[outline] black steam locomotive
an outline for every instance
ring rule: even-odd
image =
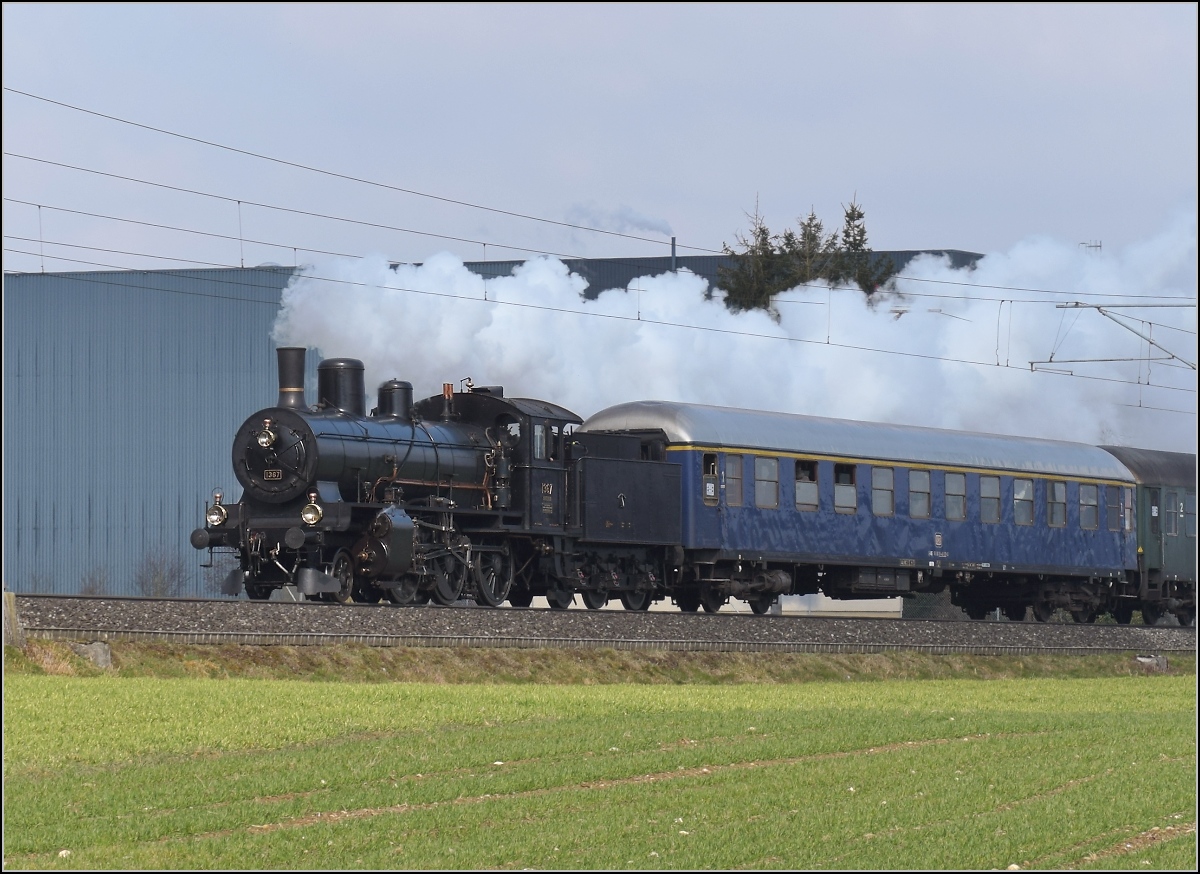
[[[414,403],[411,383],[388,380],[378,389],[378,406],[366,415],[362,363],[354,359],[327,359],[318,366],[318,403],[309,409],[304,396],[305,349],[279,348],[279,403],[250,416],[236,433],[232,454],[233,469],[244,490],[240,502],[226,504],[218,491],[206,511],[207,526],[192,533],[195,548],[229,548],[237,553],[240,566],[225,579],[222,591],[266,600],[275,588],[291,585],[306,596],[341,602],[450,603],[466,598],[491,607],[506,601],[525,607],[542,594],[552,606],[567,607],[579,588],[589,606],[601,606],[612,593],[630,609],[648,609],[679,541],[679,466],[663,462],[663,443],[631,436],[571,434],[581,420],[570,411],[543,401],[506,397],[499,386],[443,387],[443,394]],[[647,490],[675,497],[672,509],[631,500]]]
[[[305,406],[303,349],[279,349],[280,392],[277,406],[251,415],[234,438],[232,462],[244,496],[230,505],[217,493],[191,543],[237,553],[238,566],[225,581],[224,592],[262,600],[283,585],[325,600],[449,604],[465,598],[486,606],[528,606],[537,595],[561,610],[579,596],[593,610],[617,596],[629,611],[668,597],[682,610],[716,612],[731,598],[744,599],[756,613],[766,613],[782,594],[822,593],[840,599],[895,597],[949,589],[952,601],[976,619],[1000,609],[1010,618],[1047,620],[1059,608],[1085,623],[1106,612],[1126,624],[1137,609],[1149,624],[1168,611],[1188,626],[1195,618],[1196,540],[1195,455],[652,401],[620,404],[585,421],[554,403],[505,397],[501,387],[445,384],[441,395],[414,402],[411,384],[394,379],[379,386],[377,407],[366,416],[362,363],[353,359],[329,359],[319,364],[317,405]]]

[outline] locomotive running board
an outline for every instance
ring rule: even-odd
[[[295,574],[295,583],[297,590],[306,595],[312,595],[323,592],[339,592],[341,588],[339,581],[330,575],[313,568],[299,568]]]

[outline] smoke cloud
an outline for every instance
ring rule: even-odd
[[[857,289],[796,288],[777,298],[777,313],[726,311],[722,292],[687,270],[642,278],[626,289],[605,290],[594,302],[582,299],[585,282],[552,257],[529,260],[508,277],[486,280],[466,270],[458,257],[439,253],[420,266],[390,267],[383,257],[326,261],[307,268],[287,287],[273,336],[279,344],[314,346],[325,357],[356,357],[366,364],[368,391],[390,377],[411,380],[417,397],[437,395],[443,382],[505,385],[506,395],[547,399],[587,416],[609,405],[639,399],[672,400],[834,417],[1194,452],[1196,443],[1196,373],[1177,359],[1196,364],[1196,215],[1180,214],[1154,237],[1118,253],[1038,238],[985,257],[972,269],[954,271],[944,259],[924,255],[908,265],[894,291],[869,302]],[[1178,356],[1176,360],[1144,361],[1168,355],[1093,309],[1057,309],[1055,302],[1123,303],[1131,298],[1095,295],[1159,296],[1144,303],[1184,303],[1184,308],[1113,309],[1111,313]],[[1082,362],[1077,359],[1144,359]]]
[[[591,203],[574,205],[568,212],[566,219],[569,223],[620,233],[652,232],[667,236],[672,234],[671,227],[667,221],[647,216],[626,205],[622,205],[614,210],[605,210]]]

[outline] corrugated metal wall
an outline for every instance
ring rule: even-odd
[[[188,545],[188,534],[201,523],[205,500],[217,485],[233,498],[240,494],[228,457],[233,434],[245,416],[276,401],[276,367],[270,333],[291,268],[14,274],[4,276],[4,492],[3,511],[4,587],[13,591],[80,592],[89,580],[115,594],[135,594],[134,578],[146,558],[182,561],[186,583],[181,594],[210,595],[200,564],[203,556]]]

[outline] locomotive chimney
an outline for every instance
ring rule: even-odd
[[[279,393],[277,406],[281,408],[302,409],[306,407],[304,387],[306,348],[302,347],[277,347]]]
[[[393,379],[382,384],[378,391],[378,416],[411,420],[413,404],[413,388],[411,382]]]
[[[361,360],[344,358],[342,359],[327,359],[318,364],[318,403],[327,408],[331,407],[341,412],[360,417],[365,416],[364,366]]]

